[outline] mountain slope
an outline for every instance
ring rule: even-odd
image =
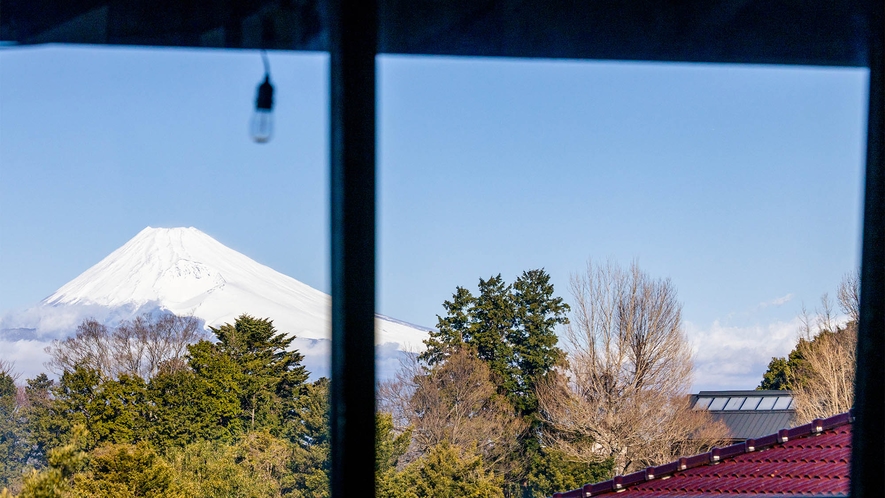
[[[209,325],[231,323],[242,313],[273,319],[277,329],[307,339],[328,339],[330,335],[330,296],[259,263],[227,247],[195,228],[155,228],[147,227],[118,249],[46,298],[41,304],[49,307],[82,306],[121,307],[144,309],[156,306],[180,315],[192,315],[202,319]],[[426,329],[379,316],[376,320],[376,343],[394,342],[404,346],[417,347],[426,336]]]

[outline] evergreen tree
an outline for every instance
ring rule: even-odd
[[[44,372],[35,378],[26,380],[25,394],[27,402],[25,412],[25,418],[29,435],[28,448],[29,452],[27,459],[28,464],[39,469],[45,467],[47,463],[47,453],[53,443],[59,439],[58,428],[52,416],[52,392],[55,387],[55,382],[49,378]]]
[[[158,448],[181,447],[194,441],[211,440],[230,442],[243,432],[239,397],[237,387],[233,379],[237,368],[227,358],[213,353],[210,343],[201,343],[191,347],[191,358],[199,373],[189,369],[184,369],[162,372],[151,379],[148,389],[151,410],[147,427],[147,438]]]
[[[308,377],[308,373],[301,363],[303,356],[296,350],[288,350],[295,337],[276,332],[271,319],[258,319],[244,314],[237,318],[234,324],[226,324],[217,328],[211,327],[219,342],[213,346],[216,352],[230,359],[238,368],[236,374],[243,426],[249,430],[264,428],[277,435],[285,423],[285,419],[294,413],[294,407]]]
[[[446,317],[438,316],[438,331],[430,331],[430,338],[424,342],[427,348],[418,358],[433,368],[444,363],[457,351],[466,349],[487,364],[499,386],[499,393],[504,395],[530,428],[520,436],[520,448],[511,457],[515,469],[506,476],[509,485],[535,486],[526,480],[533,474],[530,468],[549,468],[537,462],[547,457],[539,441],[542,422],[538,414],[538,402],[535,392],[536,385],[565,357],[563,351],[557,347],[557,337],[554,330],[557,325],[569,323],[566,315],[570,308],[561,298],[556,296],[548,274],[542,269],[524,271],[513,285],[506,285],[500,274],[486,280],[480,279],[478,288],[479,294],[475,297],[466,289],[458,287],[451,301],[444,302]],[[541,473],[536,470],[534,477],[540,479]]]
[[[85,429],[78,443],[82,448],[89,449],[93,448],[100,436],[86,432],[99,421],[97,412],[101,410],[101,380],[98,370],[78,365],[74,370],[64,372],[53,392],[53,397],[43,422],[49,429],[45,434],[47,440],[42,443],[47,449],[56,448],[68,442],[74,426],[79,425]]]
[[[795,390],[807,385],[813,375],[813,369],[805,355],[820,348],[826,348],[829,342],[843,340],[847,337],[856,335],[856,325],[853,321],[842,326],[834,326],[833,331],[826,329],[821,330],[809,339],[803,337],[799,338],[796,345],[786,357],[773,357],[770,362],[761,382],[757,389],[762,390]]]
[[[293,473],[294,485],[292,497],[323,498],[329,496],[329,480],[331,463],[329,421],[329,380],[324,377],[305,386],[304,394],[298,403],[297,416],[292,418],[287,425],[287,435],[295,445],[294,453],[290,465]]]
[[[589,483],[601,482],[611,477],[614,466],[613,460],[607,460],[597,464],[589,465],[585,462],[576,462],[561,452],[548,448],[542,448],[535,453],[529,464],[528,471],[522,483],[510,490],[507,496],[546,497],[563,490],[575,489]]]
[[[94,431],[97,440],[100,444],[111,443],[133,443],[144,439],[144,431],[146,427],[147,393],[147,386],[144,380],[136,375],[121,374],[117,380],[111,380],[102,383],[99,397],[94,409],[96,418],[91,427],[87,426],[90,431]]]
[[[402,471],[383,476],[376,490],[376,495],[380,498],[417,498],[421,497],[452,498],[472,497],[477,498],[505,498],[502,489],[503,479],[486,469],[480,456],[447,443],[443,443],[432,448],[428,453],[405,467]]]
[[[87,455],[82,449],[82,444],[88,433],[82,424],[78,424],[71,427],[68,436],[69,442],[65,445],[54,448],[48,451],[47,460],[48,466],[41,471],[33,470],[24,478],[23,487],[19,498],[62,498],[70,496],[70,480],[75,473],[82,469],[85,464]]]
[[[472,341],[473,318],[472,309],[475,303],[475,299],[468,289],[458,286],[451,301],[444,301],[443,306],[447,312],[445,317],[437,315],[438,321],[437,330],[429,331],[429,338],[424,341],[426,348],[419,358],[431,366],[444,362],[454,351],[463,347]]]
[[[148,443],[142,442],[137,444],[115,444],[99,447],[90,453],[86,470],[73,475],[73,495],[86,498],[185,498],[175,479],[172,467],[162,459]]]
[[[0,489],[11,486],[11,484],[21,478],[21,474],[28,455],[28,449],[26,439],[26,426],[22,411],[17,400],[17,388],[14,378],[7,372],[0,369]]]
[[[388,471],[395,470],[400,459],[406,452],[410,444],[411,434],[411,430],[407,430],[399,434],[396,433],[391,415],[387,413],[376,413],[376,477],[383,474]]]
[[[39,412],[35,410],[35,424],[39,426],[39,434],[36,442],[44,448],[52,448],[65,443],[71,427],[81,423],[88,433],[82,441],[83,447],[88,450],[103,444],[114,443],[129,443],[143,439],[146,425],[146,405],[147,386],[142,378],[123,374],[118,380],[103,380],[99,372],[91,367],[79,365],[72,371],[66,371],[62,376],[45,411]]]
[[[522,274],[513,285],[513,299],[515,303],[515,325],[511,330],[508,339],[514,350],[515,366],[519,374],[516,379],[514,406],[523,413],[533,413],[537,411],[538,403],[535,393],[536,382],[553,369],[565,356],[562,350],[557,347],[558,339],[554,331],[557,325],[569,323],[566,317],[569,308],[560,297],[554,297],[554,289],[550,281],[550,276],[542,270],[531,270]]]
[[[549,275],[542,269],[523,272],[512,286],[505,283],[500,274],[479,282],[479,295],[475,297],[465,288],[458,287],[451,301],[444,302],[446,317],[438,316],[438,330],[430,332],[430,337],[425,341],[426,349],[418,358],[432,366],[444,362],[453,352],[462,348],[471,349],[498,377],[502,392],[523,415],[532,417],[537,410],[537,400],[534,394],[535,384],[564,357],[564,353],[556,346],[557,340],[554,330],[557,325],[567,323],[568,305],[560,298],[555,296]]]
[[[263,479],[264,475],[253,473],[249,465],[242,465],[241,452],[236,445],[213,441],[204,440],[194,442],[182,448],[171,448],[166,454],[166,461],[172,466],[176,480],[184,492],[185,496],[205,498],[227,498],[240,497],[259,498],[279,496],[278,489],[271,483]]]
[[[763,375],[763,379],[757,389],[762,390],[791,390],[797,374],[801,372],[803,360],[801,352],[801,348],[797,345],[786,357],[773,357],[770,362],[766,371]],[[799,339],[800,343],[806,339]]]

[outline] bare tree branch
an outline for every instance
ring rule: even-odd
[[[88,319],[79,325],[75,334],[63,340],[57,340],[45,349],[51,357],[46,367],[58,374],[72,370],[78,365],[83,365],[96,369],[104,378],[115,378],[122,374],[137,375],[143,378],[149,378],[157,374],[160,369],[183,364],[183,358],[187,351],[187,346],[205,337],[205,333],[200,326],[199,320],[194,317],[181,317],[169,314],[158,316],[142,315],[130,321],[125,321],[112,330],[93,319]]]
[[[0,376],[7,376],[11,378],[13,382],[17,382],[21,375],[21,373],[15,370],[15,362],[13,361],[0,359]]]
[[[379,391],[379,408],[392,414],[400,430],[405,430],[405,424],[412,427],[412,446],[403,461],[407,463],[413,457],[426,453],[431,448],[444,442],[464,448],[474,448],[490,466],[503,473],[510,469],[512,463],[509,459],[519,444],[519,438],[527,428],[505,397],[497,393],[497,386],[487,365],[466,350],[452,351],[446,361],[428,370],[416,362],[406,364],[397,378],[382,385]]]
[[[837,289],[837,298],[841,310],[850,320],[841,326],[834,317],[832,303],[825,293],[821,299],[822,307],[816,311],[816,316],[811,318],[805,313],[803,319],[804,326],[795,350],[798,354],[799,361],[796,367],[789,372],[789,380],[797,406],[796,421],[801,424],[817,418],[823,418],[848,411],[854,404],[854,380],[856,368],[857,324],[859,317],[859,273],[855,271],[844,276]],[[807,325],[812,321],[817,325],[815,330]]]
[[[837,297],[842,311],[848,316],[850,321],[853,321],[856,325],[859,321],[860,287],[860,278],[859,271],[854,271],[846,274],[841,281],[837,291]]]
[[[550,377],[539,389],[538,395],[542,411],[551,429],[547,442],[575,459],[590,462],[611,458],[615,463],[615,471],[621,473],[667,460],[721,442],[728,434],[723,424],[715,424],[706,412],[693,412],[687,405],[693,367],[692,352],[682,330],[681,307],[670,280],[655,280],[640,270],[635,262],[627,271],[610,262],[598,267],[589,262],[585,274],[572,277],[573,315],[566,333],[568,360],[560,375]]]

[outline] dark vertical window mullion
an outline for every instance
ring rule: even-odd
[[[870,31],[869,54],[870,60],[867,154],[862,255],[860,318],[858,334],[855,410],[855,422],[853,430],[851,475],[851,496],[861,498],[885,496],[885,475],[882,471],[885,454],[885,396],[883,384],[885,380],[885,156],[882,151],[885,138],[883,87],[883,48],[885,33],[883,28],[885,4],[880,1],[866,1]]]
[[[330,3],[332,24],[330,34],[331,110],[331,190],[332,366],[331,393],[331,497],[374,496],[374,420],[375,400],[374,395],[375,231],[375,58],[377,43],[377,4],[375,0],[335,0]]]

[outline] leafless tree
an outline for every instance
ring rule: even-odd
[[[853,271],[846,274],[840,283],[837,292],[838,300],[842,310],[848,317],[850,322],[859,323],[860,295],[860,276],[859,271]]]
[[[854,397],[854,380],[856,365],[856,345],[857,341],[856,328],[852,323],[834,332],[822,331],[811,341],[803,341],[797,346],[803,358],[802,368],[795,374],[802,377],[793,382],[793,396],[797,402],[797,423],[806,423],[816,418],[823,418],[848,411],[853,405]]]
[[[15,361],[4,360],[0,359],[0,377],[8,377],[15,386],[18,382],[21,376],[21,373],[15,370]],[[20,408],[27,405],[27,398],[25,394],[24,386],[18,385],[16,388],[15,398],[16,400],[15,404],[17,408]]]
[[[407,426],[412,426],[412,444],[406,462],[426,453],[432,447],[444,442],[466,449],[474,448],[490,466],[501,472],[509,470],[512,463],[509,458],[518,446],[519,438],[526,429],[526,425],[503,396],[499,395],[490,370],[485,363],[466,351],[462,350],[451,355],[446,361],[429,370],[415,361],[406,365],[396,378],[383,384],[379,390],[379,409],[393,414],[395,423],[401,431]]]
[[[88,319],[79,325],[75,334],[63,340],[56,340],[46,348],[51,358],[47,365],[55,374],[73,370],[78,365],[84,365],[97,370],[106,378],[114,378],[122,374],[137,375],[146,379],[157,374],[161,368],[167,368],[171,365],[181,365],[184,356],[187,352],[187,346],[205,337],[205,333],[200,326],[199,320],[193,317],[181,317],[169,314],[157,316],[143,315],[122,323],[112,330],[93,319]]]
[[[797,407],[797,422],[802,423],[848,411],[854,405],[854,381],[856,365],[857,327],[859,315],[859,276],[856,271],[845,275],[839,285],[837,295],[841,310],[849,320],[846,324],[839,324],[834,316],[832,303],[826,294],[822,297],[821,306],[811,318],[803,308],[803,328],[796,348],[802,359],[799,368],[791,372],[791,383]]]
[[[397,431],[401,432],[411,425],[414,418],[412,414],[411,399],[417,388],[418,378],[428,374],[429,369],[422,365],[416,353],[411,353],[400,358],[400,367],[391,378],[379,384],[376,395],[378,411],[391,414],[394,426]]]
[[[87,366],[112,377],[115,373],[111,337],[111,331],[102,323],[90,318],[83,321],[77,328],[75,335],[62,340],[56,340],[46,347],[46,351],[51,357],[46,367],[57,374],[61,374],[65,371],[72,371],[78,364]]]
[[[840,324],[839,318],[836,314],[833,301],[827,292],[822,295],[820,301],[820,307],[815,309],[812,315],[803,304],[799,318],[801,323],[800,338],[808,341],[813,340],[816,335],[822,331],[828,331],[833,332],[842,328],[856,326],[859,320],[860,288],[859,272],[855,271],[844,275],[837,289],[837,299],[840,310],[848,321],[845,325]]]
[[[0,376],[7,376],[11,378],[15,382],[19,379],[21,374],[15,370],[15,362],[7,360],[0,359]]]
[[[155,318],[141,316],[130,322],[125,322],[115,329],[113,336],[114,352],[126,372],[138,374],[145,378],[155,375],[166,362],[179,363],[175,360],[182,359],[187,352],[187,346],[203,338],[203,332],[198,321],[192,317],[178,317],[169,313]]]
[[[706,412],[692,411],[688,405],[687,390],[691,384],[693,366],[692,351],[682,330],[680,305],[671,281],[652,279],[634,263],[626,271],[612,262],[596,266],[589,262],[585,274],[572,277],[573,315],[566,333],[567,363],[558,376],[552,376],[537,389],[541,410],[551,430],[547,436],[548,442],[576,460],[589,462],[612,458],[615,462],[615,472],[622,473],[653,464],[661,463],[681,454],[690,454],[720,442],[728,436],[724,424],[715,424]]]

